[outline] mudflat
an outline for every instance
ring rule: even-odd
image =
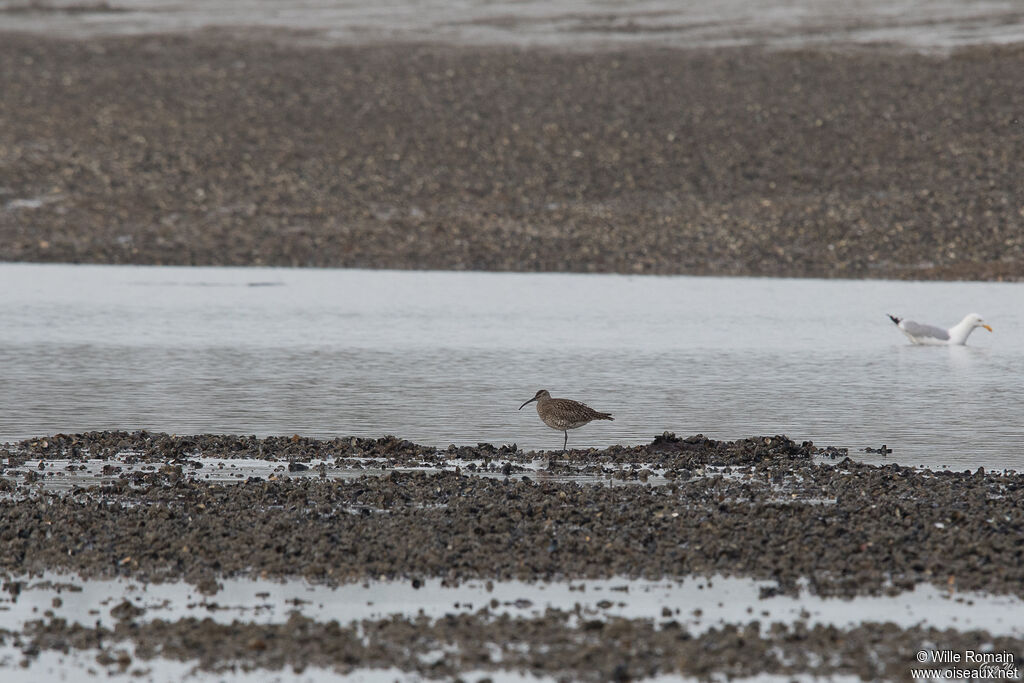
[[[559,577],[648,577],[732,573],[779,581],[786,590],[805,577],[815,593],[854,595],[909,588],[919,582],[1024,596],[1024,565],[1020,564],[1024,476],[1014,473],[932,471],[857,463],[841,453],[775,436],[728,442],[666,434],[644,446],[531,453],[485,444],[439,451],[396,438],[323,440],[204,435],[180,437],[144,432],[98,432],[36,439],[7,448],[3,482],[8,492],[26,494],[49,482],[64,480],[63,490],[46,494],[46,514],[41,518],[35,495],[5,500],[0,569],[10,572],[59,568],[88,576],[130,573],[144,580],[186,579],[194,583],[242,572],[331,582],[416,576],[537,580]],[[263,459],[281,463],[280,473],[231,483],[204,481],[203,457]],[[77,462],[110,460],[101,481],[74,482]],[[348,481],[329,481],[329,471],[340,468],[385,470]],[[563,476],[582,475],[631,485],[605,486],[558,480]],[[152,465],[141,472],[121,468],[140,462]],[[540,470],[525,467],[537,458],[545,462]],[[400,468],[428,468],[434,472],[404,471]]]
[[[185,35],[69,40],[6,33],[0,41],[0,260],[160,264],[211,264],[941,279],[1019,279],[1024,271],[1024,186],[1020,181],[1024,151],[1024,47],[972,47],[941,56],[887,50],[631,49],[588,53],[433,45],[310,46],[257,33],[208,31]]]
[[[895,595],[926,582],[954,595],[967,590],[1020,597],[1024,478],[1012,472],[938,472],[855,463],[840,452],[774,435],[729,442],[664,434],[644,446],[538,453],[484,444],[438,451],[399,439],[307,439],[209,435],[179,436],[141,432],[97,432],[27,440],[4,448],[0,570],[9,577],[3,587],[15,597],[26,585],[15,577],[56,570],[86,578],[127,577],[142,584],[185,580],[213,597],[226,577],[303,578],[329,584],[378,580],[419,583],[432,578],[454,585],[471,579],[539,581],[629,577],[746,576],[775,582],[760,598],[805,591],[825,596]],[[657,624],[648,619],[582,619],[570,610],[548,609],[541,618],[499,616],[483,610],[441,619],[394,617],[351,624],[294,616],[284,624],[217,624],[204,619],[151,620],[130,602],[112,606],[117,627],[81,625],[51,615],[7,636],[31,657],[45,649],[99,649],[111,668],[132,663],[124,647],[145,660],[158,655],[218,670],[240,663],[265,668],[320,666],[344,671],[389,666],[441,677],[493,666],[488,643],[504,643],[501,668],[603,680],[674,672],[695,675],[809,672],[899,678],[927,642],[964,649],[986,644],[1010,652],[1024,652],[1020,638],[878,623],[844,629],[805,622],[769,624],[732,625],[691,636],[669,612]],[[274,474],[227,483],[208,480],[210,458],[243,462],[261,459],[277,465]],[[105,462],[101,474],[75,482],[85,463]],[[456,653],[435,661],[429,656],[438,646]],[[604,479],[607,484],[572,481],[573,476]]]

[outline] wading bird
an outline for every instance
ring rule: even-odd
[[[563,452],[567,447],[568,430],[581,427],[594,420],[614,420],[611,414],[596,411],[581,402],[562,398],[552,398],[547,390],[539,390],[533,398],[523,403],[519,409],[532,402],[537,401],[537,412],[544,424],[553,429],[564,432]]]

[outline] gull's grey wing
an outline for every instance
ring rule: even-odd
[[[935,326],[917,323],[918,322],[904,320],[900,323],[900,327],[908,334],[914,337],[921,338],[926,337],[944,341],[949,340],[950,336],[947,330]]]

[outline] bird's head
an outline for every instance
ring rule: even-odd
[[[549,399],[550,395],[548,391],[543,389],[536,392],[534,397],[525,402],[520,406],[520,410],[528,404],[532,402],[537,401],[543,399]]]
[[[990,332],[992,332],[992,328],[987,324],[985,323],[980,315],[975,313],[972,313],[967,316],[965,320],[970,324],[972,328],[976,327],[980,327],[984,328]]]

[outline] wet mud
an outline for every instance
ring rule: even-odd
[[[139,624],[125,618],[113,629],[84,627],[57,619],[32,623],[24,634],[6,636],[26,651],[82,649],[99,650],[98,662],[121,672],[138,663],[122,646],[131,643],[139,660],[161,657],[195,662],[206,670],[225,671],[244,661],[248,667],[299,672],[314,666],[350,673],[358,669],[395,667],[431,678],[453,680],[463,671],[513,670],[565,680],[626,681],[673,673],[699,677],[810,673],[822,676],[849,674],[865,680],[908,680],[911,668],[942,669],[934,664],[919,664],[915,654],[938,643],[954,651],[978,650],[980,642],[991,652],[1010,653],[1017,662],[1024,653],[1024,639],[995,637],[980,631],[962,633],[923,627],[900,629],[890,624],[867,624],[847,630],[818,626],[751,623],[743,627],[727,626],[693,637],[675,621],[614,619],[585,621],[570,612],[551,610],[539,619],[488,618],[486,606],[476,614],[438,619],[391,618],[343,627],[336,621],[320,623],[296,615],[282,625],[217,624],[210,620],[187,619]]]
[[[1024,144],[1023,48],[969,47],[945,56],[881,50],[633,49],[587,53],[429,45],[308,47],[256,33],[206,31],[188,35],[72,40],[12,34],[0,38],[0,164],[0,260],[157,264],[255,265],[939,279],[1020,279],[1024,270],[1024,191],[1019,180]]]
[[[145,432],[95,432],[35,438],[0,449],[0,571],[7,577],[2,587],[14,599],[25,587],[23,576],[55,570],[85,577],[125,577],[141,583],[183,580],[214,597],[227,577],[302,578],[318,584],[390,579],[420,585],[430,577],[452,586],[471,579],[535,581],[616,577],[657,579],[721,575],[771,580],[761,599],[805,590],[827,597],[898,593],[926,581],[948,592],[973,591],[1024,596],[1024,476],[1010,472],[939,472],[858,463],[811,444],[773,435],[730,442],[663,434],[644,446],[524,454],[513,446],[431,449],[398,438],[317,440],[300,437],[174,436]],[[109,607],[117,627],[68,623],[58,617],[43,618],[3,638],[31,658],[42,650],[95,649],[109,670],[126,670],[153,657],[194,660],[207,669],[328,667],[340,671],[389,666],[442,678],[482,669],[522,670],[566,679],[621,680],[672,672],[696,675],[812,672],[886,679],[906,670],[925,643],[1024,652],[1020,638],[870,623],[847,629],[806,623],[727,625],[693,636],[668,613],[663,621],[612,617],[600,620],[558,608],[532,618],[477,612],[433,619],[404,616],[350,623],[316,621],[296,614],[284,624],[220,623],[197,618],[141,620],[144,610],[126,601]],[[204,457],[265,459],[278,465],[272,474],[231,483],[203,481]],[[102,474],[54,492],[47,481],[75,477],[85,462]],[[327,473],[363,467],[367,475],[333,480]],[[596,484],[559,480],[565,472],[594,476]]]
[[[395,438],[332,440],[207,436],[179,437],[147,433],[106,432],[36,439],[8,446],[4,462],[0,570],[10,572],[61,569],[89,576],[132,576],[144,581],[180,579],[212,587],[223,576],[299,576],[325,582],[436,577],[457,581],[470,578],[543,579],[624,576],[655,578],[718,573],[776,580],[785,591],[805,577],[816,594],[852,595],[907,588],[922,581],[959,589],[1024,594],[1024,477],[1015,473],[924,471],[894,465],[879,467],[847,460],[822,462],[818,447],[779,436],[725,442],[666,434],[641,447],[531,454],[486,445],[473,450],[476,461],[449,465],[462,449],[436,451]],[[251,457],[253,452],[295,463],[315,456],[326,461],[308,470],[281,471],[232,484],[204,482],[198,456],[213,453]],[[59,471],[73,479],[76,448],[79,458],[146,458],[154,465],[147,471],[121,471],[111,463],[105,479],[55,493],[43,485]],[[610,486],[557,480],[564,472],[587,472],[634,485]],[[327,478],[331,468],[372,467],[374,475],[342,480]],[[40,465],[24,466],[31,455]],[[429,471],[402,471],[412,465]]]

